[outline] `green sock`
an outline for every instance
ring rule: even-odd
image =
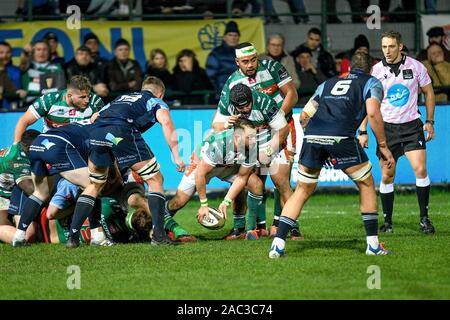
[[[279,191],[275,188],[274,189],[274,220],[275,222],[275,217],[278,217],[278,219],[281,215],[282,210],[281,205],[281,200]],[[275,226],[275,223],[274,224]]]
[[[233,221],[233,228],[236,229],[241,229],[241,230],[245,229],[246,222],[245,219],[245,214],[243,214],[233,213],[234,220]]]
[[[179,238],[180,236],[189,235],[189,234],[186,230],[181,227],[181,226],[178,225],[173,228],[173,232],[175,237],[175,239]]]
[[[248,210],[248,218],[246,231],[252,230],[256,228],[256,222],[258,213],[259,205],[260,207],[263,200],[263,195],[256,195],[250,192],[248,192],[247,200]]]
[[[265,229],[266,227],[266,198],[263,194],[263,198],[262,200],[258,205],[257,214],[257,218],[256,220],[258,229]]]
[[[166,213],[164,217],[164,229],[170,231],[174,231],[175,228],[179,226],[177,222],[168,214]]]

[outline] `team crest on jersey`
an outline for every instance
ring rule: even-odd
[[[407,87],[401,84],[396,84],[394,85],[388,89],[387,96],[388,101],[390,102],[392,106],[398,107],[402,107],[407,104],[407,103],[409,99],[410,93]]]
[[[75,116],[76,114],[76,109],[73,109],[69,110],[69,116]]]

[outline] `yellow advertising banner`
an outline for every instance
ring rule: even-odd
[[[114,45],[118,39],[124,38],[131,43],[131,58],[136,59],[144,70],[151,50],[155,48],[162,48],[168,56],[170,70],[174,67],[176,54],[183,49],[190,49],[194,51],[201,66],[204,67],[208,53],[215,47],[221,44],[225,26],[229,20],[208,19],[208,20],[164,21],[127,21],[123,22],[115,21],[81,21],[80,29],[71,29],[72,26],[63,21],[40,21],[0,24],[0,41],[8,41],[13,46],[13,61],[16,65],[22,49],[25,44],[41,39],[48,32],[54,32],[57,36],[60,44],[59,51],[60,55],[64,57],[66,62],[73,58],[75,50],[81,45],[86,34],[92,32],[98,36],[100,41],[100,55],[106,58],[112,58]],[[241,36],[239,42],[252,42],[261,53],[264,49],[265,43],[263,22],[258,18],[244,18],[235,20],[238,24]]]

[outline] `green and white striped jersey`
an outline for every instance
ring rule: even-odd
[[[239,69],[230,75],[222,90],[219,105],[219,110],[223,110],[228,108],[230,91],[232,87],[239,83],[243,83],[256,91],[261,92],[266,94],[274,100],[281,109],[283,101],[283,97],[281,93],[280,88],[292,80],[292,79],[288,72],[282,64],[273,60],[259,60],[256,75],[255,77],[248,77]],[[290,118],[293,113],[288,114],[285,118]]]
[[[84,124],[89,124],[91,116],[102,108],[104,104],[100,97],[93,93],[90,94],[90,99],[87,108],[83,110],[81,110],[69,105],[66,100],[66,94],[67,90],[57,91],[58,92],[44,94],[32,104],[29,108],[37,119],[44,117],[44,133],[52,128],[63,126],[73,122]]]
[[[31,179],[31,175],[30,162],[27,156],[24,151],[20,150],[17,155],[14,159],[7,159],[6,155],[7,155],[9,148],[5,148],[0,150],[0,197],[10,198],[12,190],[15,185],[26,179]]]
[[[238,164],[248,167],[253,166],[257,164],[257,154],[251,150],[246,150],[242,148],[244,150],[235,150],[233,139],[234,129],[230,129],[215,133],[203,141],[201,149],[197,149],[197,157],[204,160],[205,162],[214,167],[219,166],[230,166]]]

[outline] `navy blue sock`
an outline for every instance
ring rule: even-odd
[[[393,206],[394,202],[394,192],[391,192],[387,193],[380,193],[380,197],[381,199],[384,217],[385,222],[392,223]]]
[[[286,240],[287,235],[291,229],[295,227],[296,223],[296,221],[288,217],[284,216],[280,216],[276,237]]]
[[[33,195],[30,195],[26,200],[24,204],[24,209],[21,215],[18,227],[19,230],[26,231],[28,227],[37,215],[39,214],[41,206],[42,206],[43,202],[38,198]]]
[[[74,240],[79,238],[80,230],[86,218],[92,215],[92,212],[94,208],[96,199],[91,196],[82,194],[78,197],[71,224],[70,228],[69,235]]]
[[[90,228],[92,230],[97,228],[101,226],[101,222],[100,224],[101,218],[101,202],[100,198],[96,198],[93,210],[90,212],[88,216]]]
[[[377,236],[378,234],[378,213],[374,212],[376,213],[361,213],[365,228],[366,232],[366,236]]]
[[[164,195],[160,193],[156,192],[150,192],[148,195],[148,200],[149,208],[151,212],[152,216],[153,232],[153,236],[158,242],[165,237],[164,225],[165,203],[166,199]]]

